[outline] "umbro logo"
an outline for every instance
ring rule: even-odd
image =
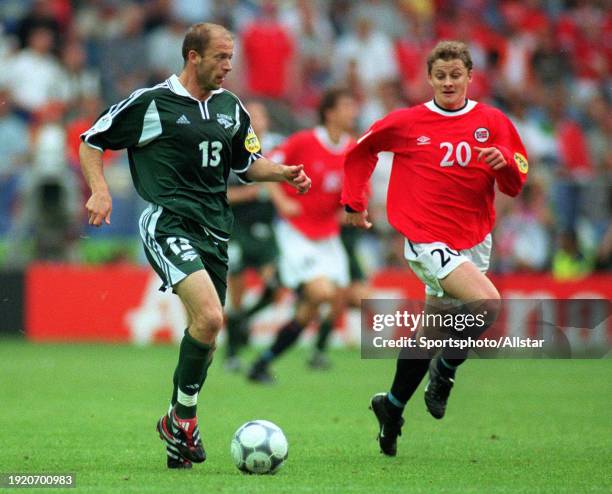
[[[417,143],[417,145],[426,145],[430,144],[431,139],[429,137],[425,136],[421,136],[416,139]]]
[[[189,124],[191,123],[187,117],[183,114],[176,120],[177,125],[178,124]]]

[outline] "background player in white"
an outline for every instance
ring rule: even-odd
[[[279,270],[282,284],[297,291],[298,297],[293,318],[280,329],[272,346],[261,355],[249,372],[249,379],[258,382],[269,382],[274,379],[269,372],[269,364],[295,343],[305,327],[317,318],[321,305],[331,303],[340,308],[338,288],[349,284],[348,258],[340,240],[340,196],[342,185],[343,164],[344,154],[354,142],[350,134],[357,115],[356,103],[348,90],[336,88],[327,91],[322,97],[319,109],[320,126],[299,132],[289,137],[277,151],[270,155],[275,160],[298,159],[313,182],[308,198],[293,193],[291,189],[283,186],[284,192],[299,205],[299,213],[285,217],[279,221],[276,230],[280,253]]]
[[[433,89],[433,99],[427,103],[393,112],[374,124],[347,155],[342,199],[348,223],[361,228],[370,228],[367,211],[366,186],[380,151],[394,152],[393,166],[388,189],[387,212],[389,221],[405,238],[405,257],[413,271],[426,285],[426,311],[448,309],[444,302],[469,304],[469,310],[486,311],[489,325],[495,319],[499,309],[500,294],[485,273],[488,268],[495,214],[493,203],[495,184],[504,193],[514,196],[518,194],[526,178],[528,167],[524,146],[510,120],[498,109],[467,99],[467,90],[472,77],[472,57],[463,42],[442,41],[432,50],[427,60],[428,80]],[[424,349],[404,348],[400,353],[390,392],[374,395],[371,404],[379,424],[379,444],[384,454],[392,456],[396,454],[397,437],[401,433],[403,409],[429,368],[429,381],[424,394],[428,410],[436,418],[443,418],[449,393],[454,383],[455,370],[467,358],[467,351],[457,354],[444,350],[434,360]],[[418,333],[432,336],[437,328],[421,328]]]

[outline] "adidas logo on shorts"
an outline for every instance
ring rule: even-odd
[[[183,114],[177,119],[176,123],[179,124],[189,124],[191,123],[185,115]]]

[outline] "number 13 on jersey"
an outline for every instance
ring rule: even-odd
[[[219,141],[212,141],[204,140],[199,144],[199,148],[202,152],[202,167],[207,167],[209,166],[214,167],[218,166],[221,160],[220,154],[222,149],[222,143]]]

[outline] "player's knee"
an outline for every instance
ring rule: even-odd
[[[501,297],[498,291],[493,286],[493,289],[489,290],[484,294],[480,301],[471,308],[473,312],[479,313],[483,315],[489,327],[497,318],[501,310]]]
[[[221,308],[208,308],[210,309],[200,311],[192,317],[191,326],[197,337],[203,341],[208,342],[214,341],[215,338],[223,326],[224,320]]]
[[[305,291],[305,295],[309,302],[316,305],[324,303],[329,303],[333,301],[336,293],[336,288],[329,280],[323,279],[319,279],[308,285]]]

